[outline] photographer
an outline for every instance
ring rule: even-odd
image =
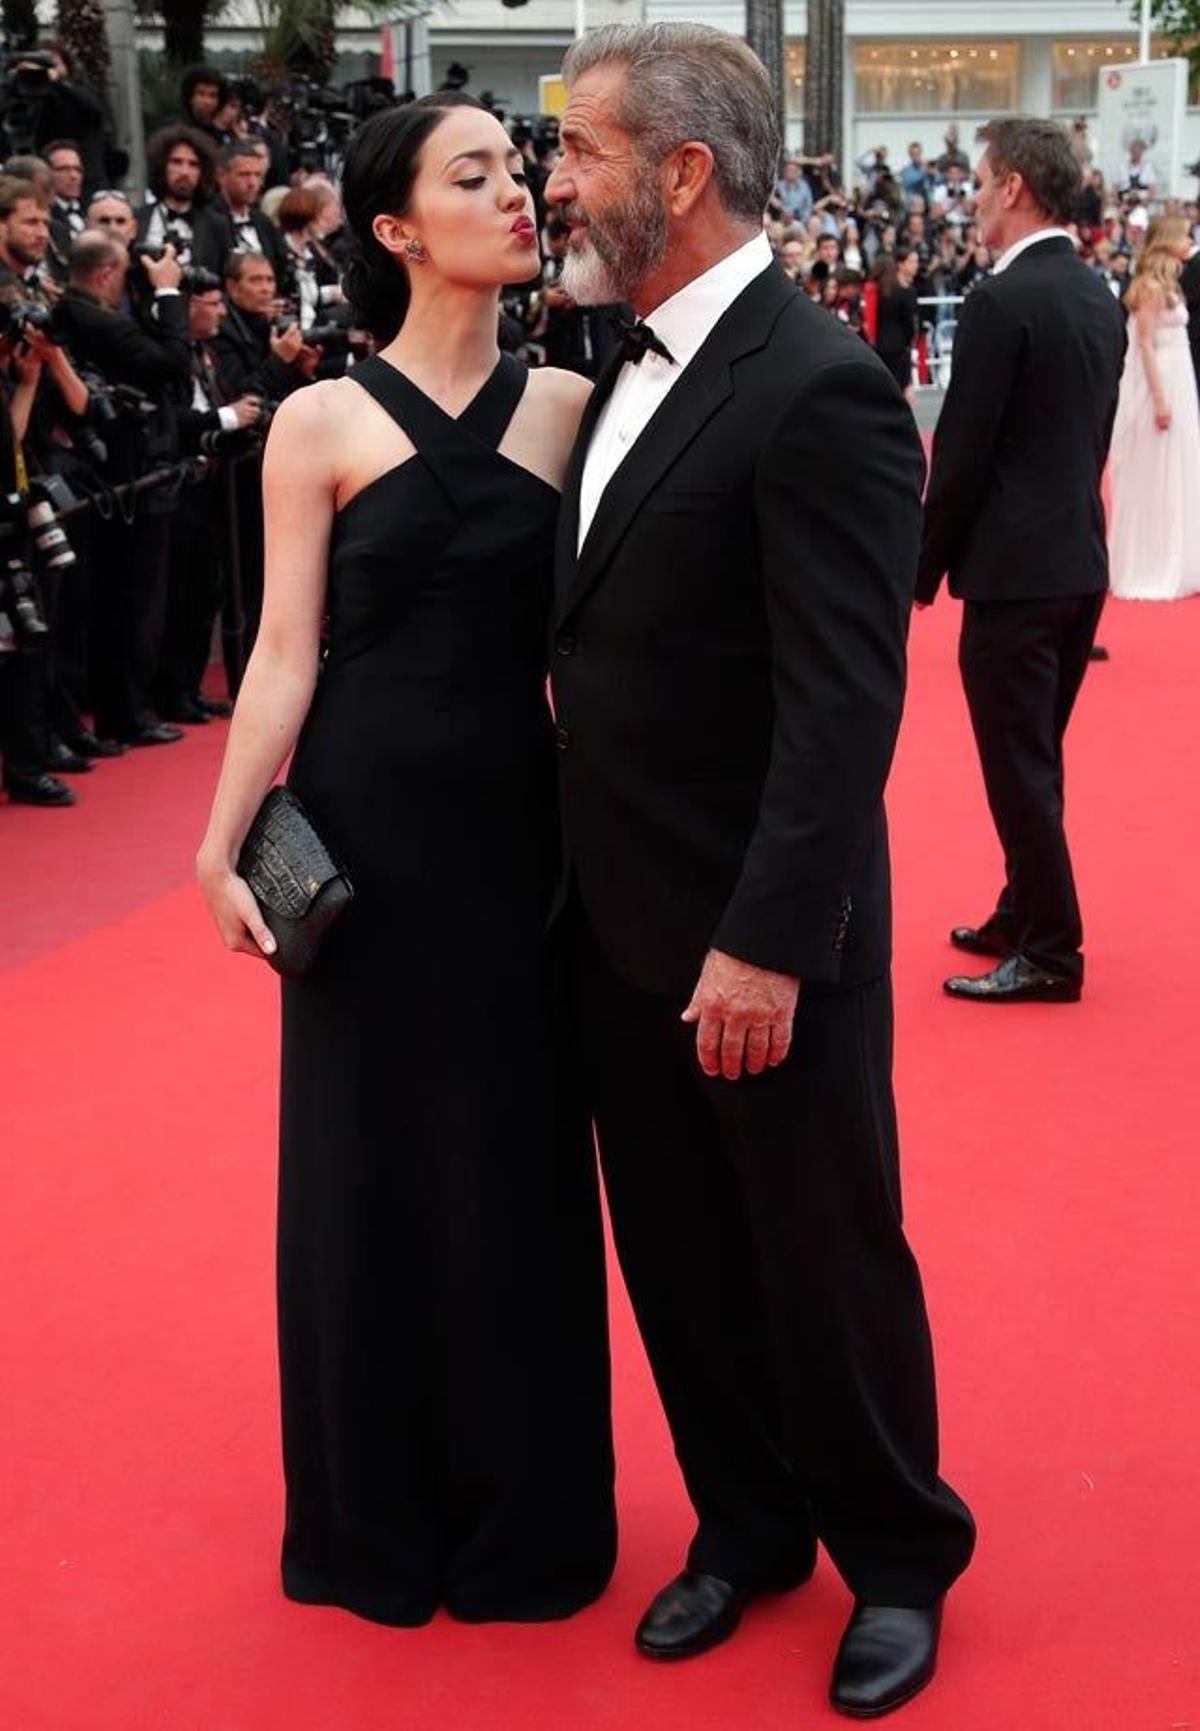
[[[121,311],[129,265],[128,249],[109,235],[87,230],[73,245],[70,284],[60,306],[62,326],[73,353],[95,382],[92,391],[107,459],[103,476],[110,485],[125,485],[173,462],[178,450],[175,417],[168,398],[189,379],[191,363],[180,265],[170,244],[159,259],[142,255],[138,267],[154,291],[154,319],[145,323]],[[164,487],[149,492],[100,527],[98,535],[98,604],[95,610],[95,694],[98,731],[137,747],[169,743],[182,737],[179,729],[162,723],[153,706],[164,617],[169,514],[176,501]]]
[[[159,711],[166,719],[193,725],[206,723],[212,714],[228,715],[229,704],[203,696],[201,687],[223,589],[222,559],[217,552],[227,537],[219,531],[229,520],[225,470],[241,453],[258,447],[257,429],[265,422],[262,400],[247,394],[228,404],[222,392],[211,345],[226,313],[219,278],[205,276],[193,285],[187,297],[191,376],[181,395],[179,422],[182,446],[186,455],[206,454],[213,467],[185,487],[172,525],[167,611],[159,678]]]
[[[212,270],[221,255],[222,233],[209,208],[215,186],[216,151],[210,139],[192,127],[177,125],[162,128],[151,137],[147,146],[149,187],[155,201],[145,207],[138,220],[138,240],[156,250],[170,243],[181,265],[196,263]]]
[[[211,208],[214,245],[212,253],[195,261],[209,270],[219,274],[227,257],[233,252],[255,252],[267,257],[279,274],[283,255],[283,243],[278,232],[260,208],[259,202],[267,169],[266,153],[259,140],[245,139],[223,146],[217,156],[216,175],[219,192]]]
[[[44,153],[49,142],[68,138],[79,148],[86,185],[102,184],[106,175],[105,110],[102,96],[75,79],[66,47],[56,41],[21,55],[14,66],[6,95],[8,106],[5,121],[10,138],[18,128],[22,135],[12,139],[15,151]]]
[[[65,225],[74,239],[86,226],[82,203],[83,181],[83,165],[81,153],[73,142],[59,139],[48,144],[42,154],[50,172],[53,186],[51,218]]]
[[[280,307],[276,274],[268,258],[252,253],[232,253],[225,263],[224,285],[229,311],[213,343],[222,389],[229,402],[249,393],[276,402],[311,380],[320,361],[320,351],[305,344],[299,324],[294,318],[276,328],[275,323]]]
[[[19,495],[25,479],[20,445],[26,435],[38,378],[29,359],[19,360],[11,329],[0,341],[0,765],[4,790],[12,802],[51,807],[75,804],[73,791],[47,768],[50,747],[48,655],[49,634],[33,569],[31,541]],[[15,370],[16,386],[11,389],[4,371],[11,365]]]
[[[228,104],[229,86],[223,75],[213,67],[195,66],[184,73],[180,88],[182,112],[176,126],[199,132],[207,137],[216,148],[228,142],[231,136],[218,122],[218,117]]]
[[[30,385],[29,413],[19,432],[24,475],[66,477],[81,466],[74,443],[89,402],[88,391],[64,347],[56,301],[43,276],[51,232],[47,202],[33,183],[0,177],[0,300],[9,337],[10,370],[14,383]],[[48,767],[71,773],[83,773],[92,759],[113,754],[87,726],[87,637],[92,569],[85,530],[75,537],[75,558],[65,551],[51,561],[39,558],[37,569],[49,632],[44,655],[51,732]]]
[[[283,262],[278,284],[304,335],[332,315],[336,319],[338,315],[333,309],[344,309],[346,301],[337,264],[316,237],[315,226],[324,202],[317,192],[306,186],[289,190],[280,204],[278,215],[283,241]]]
[[[280,318],[275,272],[267,258],[251,253],[234,253],[227,259],[224,284],[228,305],[227,314],[211,345],[221,391],[227,403],[250,395],[272,405],[313,380],[321,359],[321,349],[306,344],[295,317]],[[242,651],[247,658],[256,635],[262,600],[263,536],[260,456],[249,454],[227,465],[227,479],[236,515],[245,615]]]

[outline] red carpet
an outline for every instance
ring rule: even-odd
[[[661,1422],[623,1299],[614,1316],[623,1547],[617,1580],[600,1605],[565,1626],[389,1631],[282,1601],[275,1581],[280,1505],[272,1326],[275,996],[267,973],[222,952],[187,881],[225,728],[216,724],[179,746],[105,765],[82,783],[75,813],[0,808],[4,1238],[0,1261],[0,1651],[0,1731],[629,1731],[802,1731],[836,1722],[824,1704],[825,1677],[847,1601],[827,1563],[810,1589],[753,1611],[736,1641],[704,1660],[660,1670],[634,1657],[629,1632],[645,1599],[677,1567],[689,1525]],[[1200,1724],[1196,1343],[1198,1046],[1200,799],[1200,605],[1111,607],[1102,630],[1114,658],[1088,677],[1068,761],[1071,827],[1089,926],[1089,992],[1082,1006],[999,1011],[943,1001],[947,927],[987,911],[998,869],[953,663],[954,606],[916,619],[910,710],[892,796],[897,858],[899,1073],[910,1229],[924,1261],[940,1356],[945,1462],[980,1517],[979,1558],[951,1603],[939,1682],[897,1722],[919,1731],[1174,1731]]]

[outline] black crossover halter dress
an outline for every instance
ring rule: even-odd
[[[593,1154],[562,968],[547,918],[559,869],[552,730],[545,694],[544,650],[557,494],[497,449],[527,383],[523,367],[505,356],[469,408],[455,420],[379,356],[351,375],[404,429],[417,453],[361,490],[335,518],[329,564],[327,655],[288,780],[350,872],[357,894],[305,982],[284,984],[278,1286],[286,1508],[283,1589],[294,1600],[337,1604],[386,1624],[420,1624],[440,1606],[467,1620],[563,1617],[595,1598],[609,1580],[615,1549],[602,1235]]]

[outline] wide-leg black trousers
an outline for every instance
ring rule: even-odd
[[[921,1606],[934,1602],[966,1566],[974,1544],[973,1520],[960,1498],[940,1480],[933,1361],[919,1273],[903,1232],[891,1078],[892,1012],[888,977],[849,991],[803,991],[790,1056],[778,1069],[733,1083],[704,1077],[695,1056],[695,1030],[680,1023],[684,1000],[644,993],[619,977],[577,915],[583,1021],[601,1158],[617,1249],[699,1524],[688,1565],[750,1588],[785,1579],[819,1536],[855,1596],[868,1603]]]

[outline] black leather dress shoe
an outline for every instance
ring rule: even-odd
[[[736,1630],[746,1606],[756,1595],[756,1589],[735,1586],[714,1575],[687,1569],[658,1593],[637,1627],[635,1643],[640,1652],[653,1658],[672,1659],[695,1656],[723,1642]],[[787,1592],[807,1582],[816,1567],[815,1544],[809,1557],[763,1581],[757,1592]]]
[[[144,726],[131,736],[127,743],[136,747],[152,746],[175,742],[185,738],[182,728],[165,723],[158,723]]]
[[[846,1715],[862,1719],[882,1716],[908,1702],[930,1682],[935,1674],[941,1621],[941,1604],[927,1609],[857,1605],[843,1636],[833,1670],[830,1699],[836,1709]]]
[[[697,1655],[723,1642],[735,1631],[751,1594],[709,1574],[685,1571],[658,1593],[637,1627],[635,1643],[640,1652],[653,1658],[682,1658]]]
[[[4,779],[4,789],[12,802],[48,807],[64,807],[76,804],[76,795],[66,784],[53,775],[43,772],[24,774],[10,772]]]
[[[90,730],[82,730],[65,741],[71,750],[80,756],[92,759],[114,758],[124,754],[128,747],[115,739],[102,739]]]
[[[169,722],[190,725],[207,725],[211,718],[208,712],[194,698],[186,697],[177,700],[169,706],[161,708],[160,713],[163,719]]]
[[[1110,658],[1110,653],[1106,647],[1098,644],[1094,644],[1089,651],[1089,660],[1095,662],[1107,662]]]
[[[77,753],[59,738],[53,738],[51,742],[47,760],[47,767],[56,775],[90,773],[94,768],[94,764],[90,757]]]
[[[944,991],[953,998],[992,1003],[1037,1002],[1071,1003],[1079,1001],[1082,991],[1081,979],[1047,970],[1020,954],[1015,954],[988,973],[978,977],[954,976],[944,982]]]
[[[995,918],[990,918],[977,928],[962,926],[953,928],[950,934],[950,942],[954,947],[971,954],[1006,959],[1014,953],[1014,944]]]
[[[233,704],[225,699],[211,698],[203,694],[197,694],[196,699],[197,704],[209,716],[223,719],[227,719],[233,715]]]

